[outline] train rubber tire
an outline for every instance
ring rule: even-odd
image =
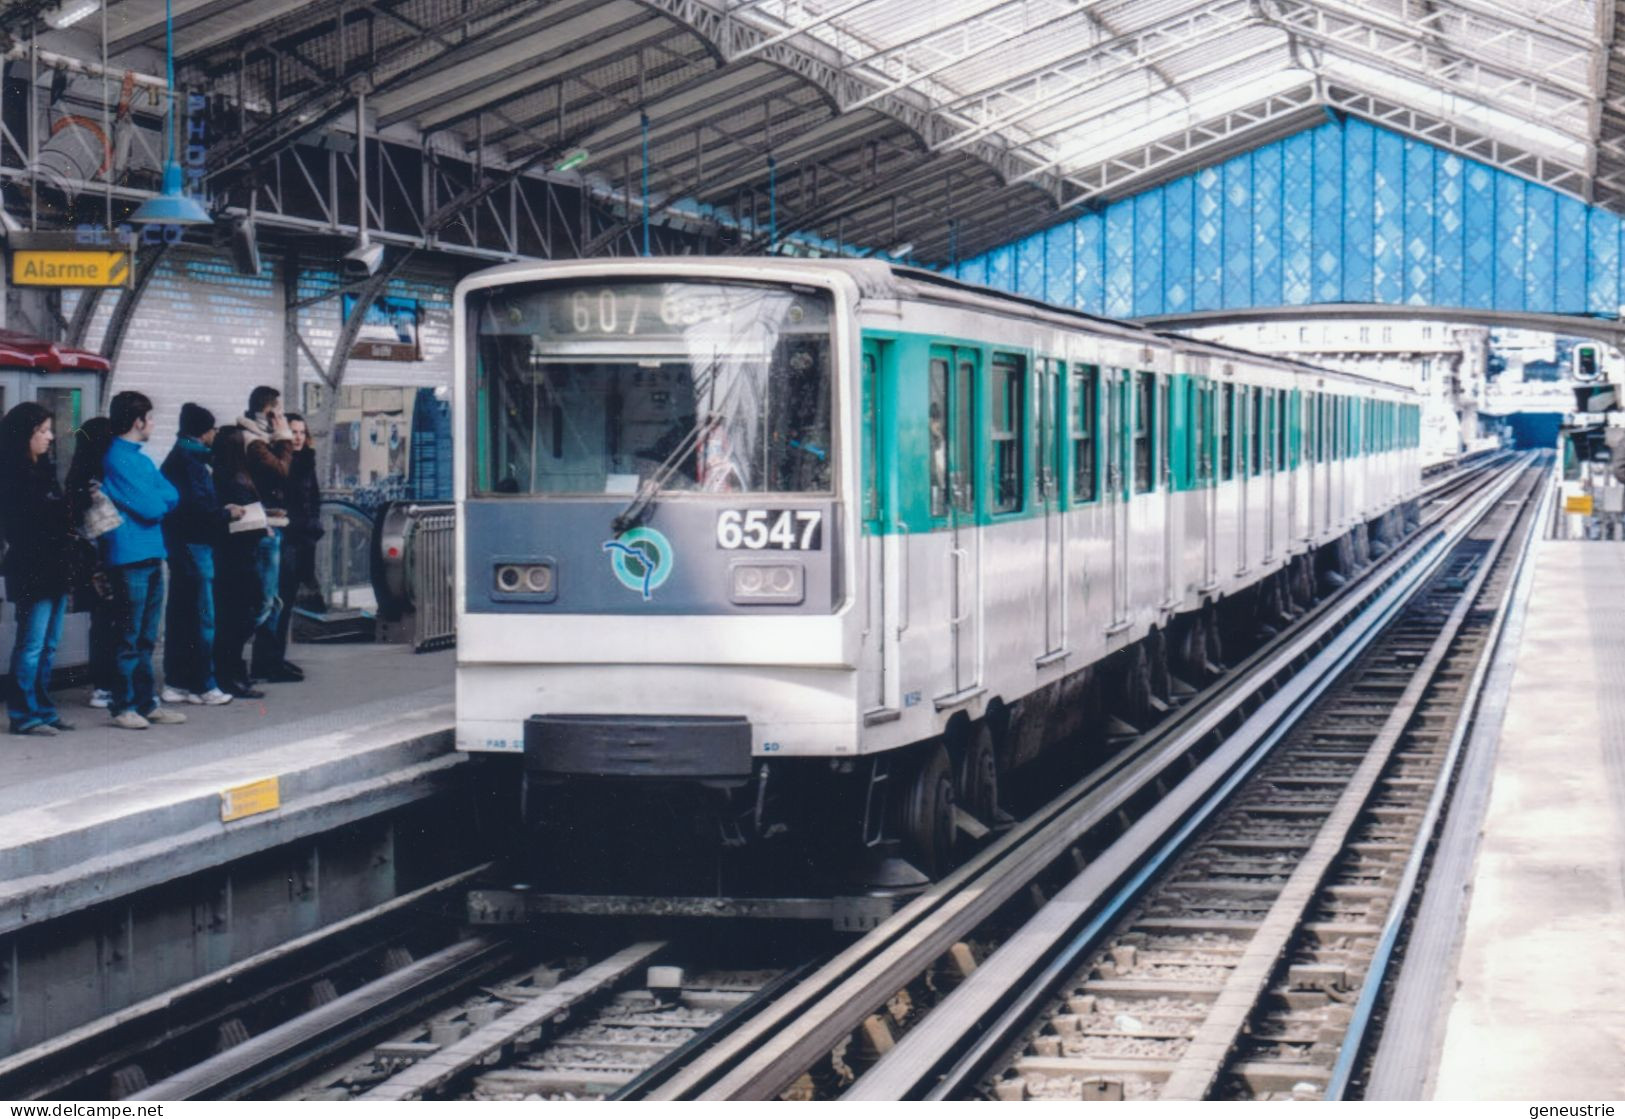
[[[956,830],[954,784],[947,751],[941,746],[934,746],[922,759],[912,774],[902,808],[901,834],[910,855],[920,870],[933,879],[939,878],[951,868]]]
[[[999,785],[997,755],[994,731],[986,719],[976,724],[970,735],[960,767],[959,781],[956,792],[957,803],[982,823],[990,827],[997,825],[999,812]]]

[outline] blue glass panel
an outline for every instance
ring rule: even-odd
[[[1405,144],[1400,135],[1376,129],[1373,159],[1372,202],[1372,273],[1374,298],[1379,303],[1396,304],[1404,302],[1403,201]]]
[[[1403,261],[1404,275],[1404,301],[1411,304],[1427,304],[1432,297],[1434,222],[1434,176],[1435,148],[1414,140],[1406,140],[1404,153],[1405,175],[1403,198],[1404,220]]]
[[[1532,311],[1551,311],[1555,308],[1556,222],[1556,194],[1545,187],[1528,186],[1525,198],[1525,238],[1524,307]]]
[[[1495,179],[1490,169],[1481,164],[1469,161],[1464,164],[1464,223],[1463,306],[1488,309],[1494,302],[1495,246]]]
[[[1083,215],[1075,224],[1074,263],[1076,278],[1077,306],[1081,309],[1096,314],[1104,314],[1104,220],[1098,212]]]
[[[1337,124],[1325,124],[1314,130],[1313,167],[1312,300],[1316,302],[1343,302],[1342,184],[1344,179],[1343,160],[1343,129]]]
[[[1115,317],[1129,317],[1133,310],[1134,204],[1132,199],[1111,204],[1105,212],[1105,251],[1104,300],[1105,314]]]
[[[1282,304],[1301,305],[1310,302],[1312,245],[1311,230],[1313,210],[1313,167],[1314,135],[1306,131],[1282,141],[1281,256],[1282,284]]]
[[[1440,152],[1434,162],[1433,298],[1439,306],[1464,306],[1463,285],[1464,199],[1464,161],[1453,153]]]
[[[1611,213],[1592,207],[1587,214],[1587,233],[1589,268],[1586,310],[1595,315],[1612,315],[1617,313],[1620,303],[1620,220]]]
[[[1169,314],[1191,311],[1194,295],[1194,234],[1193,205],[1195,185],[1193,177],[1187,176],[1167,184],[1163,189],[1163,219],[1165,232],[1162,257],[1164,310]]]
[[[1494,257],[1494,307],[1499,310],[1522,310],[1525,294],[1524,286],[1525,206],[1526,183],[1508,174],[1497,174],[1495,185],[1495,227],[1496,249]]]
[[[1044,235],[1040,233],[1030,236],[1017,244],[1017,290],[1019,294],[1036,299],[1044,299],[1046,287],[1046,260]]]
[[[1373,302],[1375,298],[1373,265],[1374,217],[1373,189],[1375,136],[1372,127],[1361,121],[1350,119],[1344,125],[1343,182],[1343,298],[1351,302]]]
[[[1044,233],[1046,288],[1044,295],[1046,301],[1065,306],[1076,306],[1076,278],[1073,265],[1074,233],[1070,223],[1053,227]]]
[[[1281,237],[1282,152],[1280,143],[1274,143],[1253,152],[1253,197],[1252,202],[1253,224],[1251,299],[1257,305],[1277,305],[1281,304]]]
[[[987,282],[989,286],[1008,291],[1013,289],[1014,269],[1014,248],[1010,246],[1003,246],[988,253],[988,269]]]
[[[1564,313],[1584,313],[1586,306],[1586,205],[1576,199],[1566,196],[1557,196],[1556,244],[1555,310]]]
[[[1222,305],[1226,308],[1244,308],[1252,305],[1251,280],[1252,223],[1251,218],[1252,179],[1250,154],[1231,159],[1223,165],[1223,218]]]
[[[1135,243],[1133,268],[1134,280],[1133,313],[1136,317],[1159,314],[1163,310],[1161,262],[1161,247],[1163,240],[1163,199],[1161,190],[1152,190],[1139,195],[1135,200]]]
[[[1210,310],[1222,307],[1224,249],[1223,242],[1223,177],[1216,168],[1206,168],[1194,176],[1194,244],[1193,258],[1194,310]]]

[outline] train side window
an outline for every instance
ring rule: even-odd
[[[1072,501],[1078,505],[1098,500],[1098,470],[1097,449],[1099,372],[1096,366],[1075,367],[1070,383],[1070,437],[1072,444]]]
[[[1254,476],[1261,474],[1262,464],[1262,452],[1265,436],[1263,420],[1263,389],[1253,388],[1250,392],[1251,401],[1249,431],[1249,445],[1250,473]]]
[[[1155,433],[1155,451],[1158,462],[1157,477],[1165,489],[1171,485],[1173,449],[1173,414],[1171,404],[1171,379],[1165,377],[1159,385],[1157,414],[1158,426]]]
[[[1188,488],[1197,488],[1203,481],[1202,437],[1204,413],[1201,384],[1197,377],[1187,377],[1184,382],[1185,394],[1183,445],[1183,483]]]
[[[1287,468],[1287,390],[1276,390],[1274,394],[1275,398],[1274,423],[1275,437],[1275,469],[1280,470]]]
[[[866,522],[875,522],[879,515],[878,486],[878,428],[876,407],[875,356],[867,350],[867,343],[861,359],[862,384],[863,502],[862,518]]]
[[[992,511],[997,514],[1022,510],[1024,494],[1024,447],[1026,434],[1025,379],[1025,358],[1016,355],[995,354],[992,360],[993,386],[991,440],[995,472]]]
[[[1228,481],[1233,477],[1234,461],[1234,448],[1233,433],[1235,425],[1236,409],[1235,386],[1227,382],[1222,389],[1222,405],[1217,416],[1218,426],[1219,459],[1221,481]]]
[[[929,408],[930,513],[934,517],[944,517],[948,511],[949,494],[947,428],[949,363],[946,359],[934,358],[930,361]]]
[[[976,363],[961,357],[957,366],[958,374],[953,387],[953,412],[950,425],[953,444],[950,483],[951,499],[956,510],[963,513],[974,513],[976,509],[977,475],[974,463],[974,442],[972,433],[976,415],[975,387]]]
[[[1148,372],[1140,372],[1135,375],[1136,392],[1133,433],[1134,461],[1134,493],[1150,492],[1154,487],[1153,469],[1155,460],[1156,397],[1155,374]]]

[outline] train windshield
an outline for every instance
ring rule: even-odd
[[[828,292],[782,286],[676,281],[647,283],[556,283],[513,285],[473,292],[468,310],[477,415],[474,490],[478,494],[633,495],[648,482],[665,492],[734,493],[828,493],[832,486],[832,302]]]

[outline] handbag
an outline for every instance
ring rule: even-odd
[[[123,524],[123,518],[114,504],[104,493],[97,491],[92,495],[81,524],[81,535],[88,540],[95,540]]]

